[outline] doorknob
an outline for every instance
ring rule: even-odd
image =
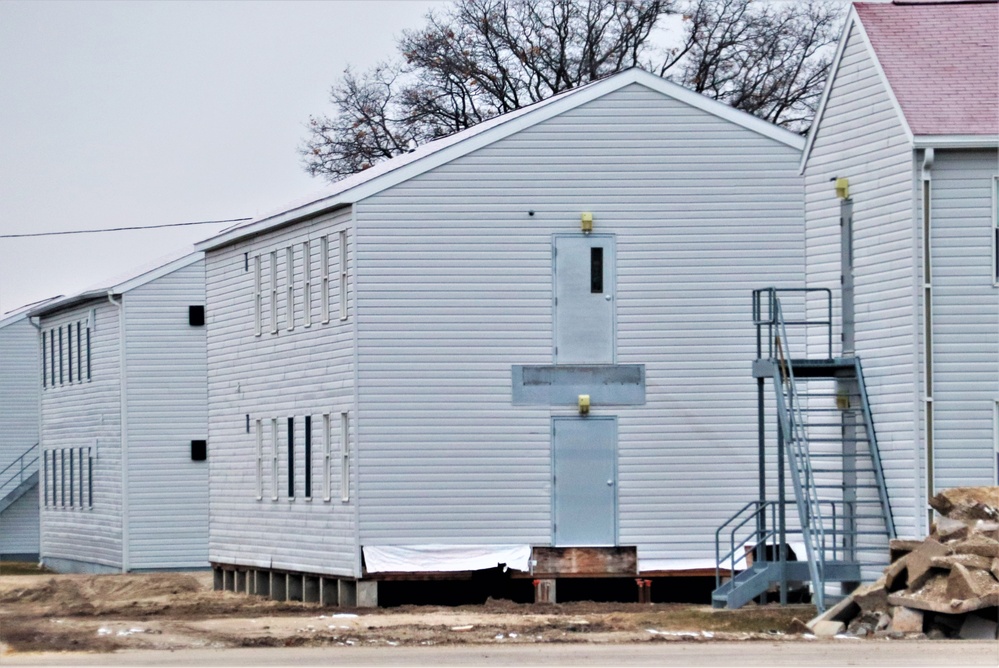
[[[613,480],[610,479],[606,481],[608,486],[613,486]]]
[[[612,299],[612,295],[608,294],[605,294],[604,296],[606,301],[611,301]]]

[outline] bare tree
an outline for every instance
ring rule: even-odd
[[[334,115],[310,118],[310,134],[301,150],[307,171],[334,181],[410,149],[414,145],[464,129],[494,116],[514,110],[629,67],[641,66],[731,105],[796,130],[806,126],[821,92],[828,63],[827,48],[837,33],[838,14],[830,0],[768,4],[746,0],[455,0],[442,11],[430,12],[422,29],[404,32],[398,43],[400,58],[358,75],[349,69],[331,91]],[[652,37],[667,15],[682,12],[683,44],[664,57]]]
[[[842,8],[826,0],[815,0],[766,4],[749,0],[697,0],[689,4],[684,19],[687,24],[684,48],[659,68],[659,75],[669,77],[694,90],[792,130],[805,130],[812,118],[824,85],[831,56],[829,47],[838,37]]]

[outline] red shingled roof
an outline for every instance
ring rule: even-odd
[[[905,0],[890,4],[854,3],[857,13],[914,135],[999,135],[999,2],[953,2]]]

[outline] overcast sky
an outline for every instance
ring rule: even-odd
[[[364,68],[394,54],[394,39],[403,29],[418,27],[434,0],[309,2],[48,2],[0,0],[0,234],[156,224],[250,216],[269,211],[325,185],[302,170],[298,151],[309,115],[329,111],[328,89],[348,63]],[[0,239],[0,313],[39,299],[77,291],[205,237],[224,226],[203,226],[168,230],[26,239]]]

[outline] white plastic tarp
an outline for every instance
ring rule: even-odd
[[[528,571],[532,548],[528,545],[407,545],[405,546],[364,546],[362,550],[366,569],[368,573],[387,572],[444,572],[481,570],[494,568],[503,563],[509,568],[520,571]]]

